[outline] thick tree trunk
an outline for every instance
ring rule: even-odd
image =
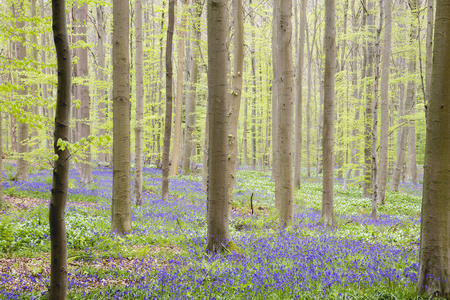
[[[81,103],[80,110],[81,123],[80,126],[80,137],[88,139],[90,132],[90,106],[89,85],[88,58],[87,47],[85,47],[77,50],[79,57],[79,61],[77,67],[77,77],[82,77],[83,83],[78,85],[78,89]],[[87,141],[84,151],[84,156],[80,165],[80,175],[82,183],[88,183],[93,181],[91,163],[91,150],[90,143]],[[77,17],[79,24],[79,32],[78,40],[86,44],[87,44],[87,4],[83,3],[77,10]]]
[[[230,107],[228,115],[229,128],[228,141],[227,147],[229,160],[228,163],[228,201],[229,217],[231,217],[231,212],[233,200],[233,192],[235,181],[237,158],[237,144],[238,126],[242,89],[242,80],[244,56],[244,30],[243,7],[242,0],[232,0],[233,20],[234,35],[233,36],[234,47],[233,52],[233,65],[230,101]]]
[[[143,31],[142,0],[135,0],[135,20],[136,26],[135,30],[136,48],[136,55],[135,59],[136,71],[136,114],[135,137],[135,160],[134,183],[134,197],[137,205],[142,205],[143,181],[143,123],[144,101],[143,65]]]
[[[300,19],[299,41],[298,45],[297,60],[296,86],[295,113],[295,142],[294,175],[294,187],[299,188],[300,186],[302,163],[301,164],[302,156],[302,141],[303,137],[302,130],[302,110],[303,94],[302,96],[303,88],[303,77],[304,55],[304,51],[306,24],[306,0],[301,0]]]
[[[112,93],[113,101],[113,178],[112,213],[112,223],[111,230],[116,231],[120,234],[124,234],[132,230],[131,217],[131,212],[130,143],[130,95],[129,72],[130,65],[129,60],[129,1],[113,0],[113,53],[112,57],[113,65],[113,89]]]
[[[279,227],[284,228],[292,223],[294,198],[293,193],[293,165],[292,148],[293,136],[292,132],[293,120],[294,96],[293,90],[294,86],[294,77],[292,53],[292,26],[291,22],[292,10],[292,0],[279,0],[278,8],[279,10],[279,17],[276,24],[277,38],[275,41],[278,46],[278,61],[273,63],[278,63],[279,67],[280,81],[280,92],[278,95],[278,125],[277,123],[278,137],[277,145],[278,167],[277,174],[275,178],[275,193],[276,201],[279,205]]]
[[[19,121],[18,128],[18,158],[14,180],[19,181],[26,181],[28,178],[28,162],[24,159],[28,152],[28,123]],[[27,55],[26,44],[26,34],[22,32],[19,34],[22,40],[16,42],[16,54],[18,61],[24,61]],[[23,87],[18,91],[18,95],[20,98],[27,97],[27,88],[24,82],[25,79],[23,75],[19,75],[19,84]],[[25,15],[23,3],[24,2],[20,1],[18,7],[14,11],[14,15],[18,15],[21,16]],[[24,29],[25,25],[25,21],[21,20],[16,22],[17,29],[20,30]],[[22,109],[25,113],[29,109],[24,105]]]
[[[333,148],[334,144],[334,111],[335,89],[335,74],[336,48],[335,9],[335,0],[326,0],[325,5],[325,33],[324,42],[325,62],[324,85],[324,108],[322,149],[323,153],[323,192],[321,217],[325,224],[329,225],[333,224],[333,208],[334,176]]]
[[[174,176],[178,175],[181,141],[181,137],[182,129],[181,131],[182,115],[183,91],[183,69],[185,57],[185,44],[186,22],[186,9],[188,5],[187,0],[182,0],[182,15],[179,28],[178,29],[178,53],[176,90],[176,100],[175,117],[174,134],[172,156],[172,162],[170,170],[170,176]]]
[[[450,200],[450,150],[450,140],[448,136],[450,125],[450,95],[448,91],[448,85],[450,78],[448,67],[450,63],[450,18],[450,6],[448,1],[437,0],[431,87],[431,91],[428,109],[427,132],[425,152],[423,197],[422,201],[420,249],[419,260],[419,277],[417,285],[418,294],[425,294],[427,298],[438,296],[449,299],[450,295]]]
[[[173,93],[172,89],[173,79],[172,54],[175,17],[174,13],[175,9],[176,0],[169,0],[169,18],[167,32],[165,65],[166,63],[166,110],[165,115],[164,138],[163,150],[162,169],[162,199],[167,202],[169,195],[169,172],[170,142],[171,134],[172,112],[172,103]]]
[[[70,108],[71,106],[71,60],[69,40],[67,31],[66,14],[66,5],[64,0],[52,0],[53,24],[53,34],[57,58],[57,76],[58,80],[56,106],[54,140],[54,149],[55,153],[58,157],[53,168],[53,175],[51,197],[49,211],[49,220],[51,243],[51,254],[49,299],[54,300],[59,300],[66,299],[68,287],[67,246],[67,238],[65,222],[65,210],[68,194],[70,159],[70,154],[67,147],[62,151],[58,144],[58,140],[69,141]]]
[[[228,226],[228,181],[227,170],[228,158],[227,147],[228,123],[227,116],[229,107],[229,103],[227,68],[228,56],[227,46],[228,28],[228,12],[226,0],[208,0],[207,5],[207,25],[208,47],[208,104],[209,126],[210,130],[209,137],[208,163],[209,177],[207,204],[207,252],[214,252],[222,251],[231,246],[231,239]]]

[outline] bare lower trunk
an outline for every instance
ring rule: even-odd
[[[103,6],[97,6],[97,19],[98,41],[98,71],[97,76],[99,81],[102,82],[104,81],[105,62],[105,56],[104,43],[106,32],[104,22],[104,10]],[[98,108],[99,128],[99,135],[102,136],[106,134],[105,125],[106,121],[106,113],[107,107],[106,103],[107,99],[107,95],[106,91],[101,87],[98,92],[99,92]],[[107,147],[102,146],[98,149],[100,150],[99,157],[99,163],[105,163],[108,161],[106,152],[108,151]]]
[[[162,167],[162,199],[167,202],[169,195],[169,172],[170,142],[171,134],[172,112],[172,101],[173,95],[172,86],[173,82],[172,53],[172,49],[175,18],[174,12],[175,8],[176,0],[169,0],[169,21],[167,30],[166,51],[166,56],[165,60],[166,64],[166,111],[165,115],[164,138],[163,152]]]
[[[112,93],[113,101],[113,181],[112,204],[112,222],[111,230],[116,231],[120,234],[124,234],[132,230],[131,216],[130,149],[130,95],[129,72],[130,65],[129,60],[129,1],[113,0],[113,53],[112,57],[113,65],[113,89]]]
[[[136,114],[135,137],[135,160],[134,183],[134,197],[137,205],[142,205],[143,181],[143,123],[144,101],[143,66],[143,31],[142,24],[143,20],[142,11],[142,0],[136,0],[135,5],[135,16],[136,28],[135,32],[136,44],[136,63],[135,61],[136,69]]]
[[[53,34],[57,57],[58,80],[56,106],[54,140],[54,149],[55,153],[58,157],[53,168],[53,175],[49,213],[49,219],[51,243],[50,282],[49,294],[48,298],[52,300],[61,300],[66,299],[68,287],[67,254],[67,238],[65,222],[65,210],[68,194],[70,159],[70,154],[67,146],[63,151],[58,145],[58,140],[69,141],[69,135],[70,114],[71,100],[71,62],[70,49],[66,21],[66,6],[64,0],[52,0],[53,22]]]

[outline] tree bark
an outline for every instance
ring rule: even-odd
[[[208,0],[207,5],[207,25],[208,47],[208,103],[209,127],[210,131],[209,135],[208,166],[209,179],[207,203],[207,252],[214,252],[222,251],[231,246],[231,239],[228,226],[228,178],[227,173],[228,155],[227,146],[228,124],[227,116],[229,107],[229,103],[227,68],[228,56],[227,44],[228,30],[228,13],[227,0]]]
[[[79,61],[77,65],[77,77],[82,77],[83,83],[78,85],[78,90],[81,104],[80,109],[80,138],[88,138],[90,134],[90,111],[89,80],[88,59],[87,46],[77,49],[79,57]],[[88,141],[85,146],[83,158],[80,167],[80,175],[82,183],[88,183],[93,181],[91,163],[91,149],[89,141]],[[83,3],[76,11],[79,29],[78,34],[78,40],[87,45],[87,4]]]
[[[183,99],[183,69],[185,57],[185,44],[186,22],[186,9],[188,5],[188,0],[182,0],[182,14],[179,28],[178,29],[178,54],[176,90],[176,100],[175,117],[174,134],[172,156],[172,162],[170,170],[170,176],[174,176],[178,175],[179,160],[180,156],[181,138],[182,107]]]
[[[98,47],[98,70],[97,76],[99,81],[103,83],[105,79],[104,73],[105,69],[105,56],[104,43],[106,36],[105,24],[104,19],[104,6],[98,6],[96,10],[97,14],[97,25]],[[99,135],[102,136],[106,134],[105,123],[107,122],[106,117],[107,106],[106,103],[108,101],[106,92],[104,88],[100,87],[98,92],[100,94],[98,102],[98,116],[100,125],[99,128]],[[108,163],[108,156],[107,154],[108,150],[106,146],[100,146],[99,161],[101,163]]]
[[[142,0],[135,0],[135,21],[136,25],[135,29],[136,49],[135,65],[136,69],[136,114],[135,137],[135,160],[134,183],[134,196],[136,205],[142,205],[143,189],[143,123],[144,101],[143,65],[143,31]]]
[[[193,14],[195,16],[194,25],[194,30],[195,40],[191,49],[190,80],[189,92],[186,101],[186,113],[185,136],[184,150],[182,162],[182,169],[185,174],[190,173],[192,169],[191,166],[194,162],[192,158],[196,150],[195,135],[195,131],[196,123],[195,125],[196,103],[196,99],[197,95],[196,91],[196,87],[198,80],[198,70],[199,60],[200,42],[201,36],[199,20],[202,13],[202,7],[199,0],[195,0]]]
[[[113,89],[112,93],[113,101],[113,178],[112,213],[112,223],[111,230],[116,231],[120,234],[124,234],[132,230],[131,217],[131,212],[130,143],[130,95],[129,72],[130,65],[129,58],[129,1],[113,0],[113,51],[112,55],[113,67]]]
[[[303,137],[302,130],[302,123],[303,81],[304,52],[306,21],[306,0],[301,0],[300,16],[300,20],[299,39],[297,57],[296,89],[295,110],[295,141],[294,174],[294,187],[299,188],[301,183],[301,176],[302,162],[301,164],[302,156],[302,141]]]
[[[389,81],[390,67],[391,45],[392,20],[391,9],[391,0],[383,0],[383,8],[385,16],[385,25],[383,53],[382,70],[382,76],[380,82],[381,105],[380,106],[381,121],[380,132],[380,146],[378,174],[377,180],[378,182],[377,203],[381,204],[385,204],[385,197],[387,178],[388,161],[389,115]]]
[[[170,145],[171,132],[172,114],[172,103],[173,93],[172,89],[173,79],[172,55],[173,39],[175,16],[175,8],[176,0],[169,0],[169,18],[167,32],[165,65],[166,63],[166,109],[165,116],[164,139],[163,149],[162,168],[162,197],[163,201],[167,201],[169,196],[169,167]]]
[[[54,140],[54,150],[57,157],[53,171],[53,175],[51,197],[49,211],[49,220],[51,244],[50,282],[49,295],[49,299],[54,300],[59,300],[66,299],[68,287],[67,244],[67,238],[65,222],[65,210],[68,193],[70,158],[68,147],[62,148],[58,145],[59,141],[69,141],[70,108],[71,106],[71,67],[72,69],[68,32],[67,34],[66,11],[65,0],[52,0],[53,26],[53,35],[57,58],[57,76],[58,80],[56,106]]]
[[[325,0],[325,31],[324,44],[325,60],[324,83],[324,106],[322,150],[323,152],[323,192],[321,217],[326,225],[333,225],[333,208],[334,176],[333,148],[334,144],[334,112],[335,90],[335,74],[336,48],[335,9],[335,0]]]
[[[432,63],[433,35],[434,15],[434,11],[433,7],[434,3],[434,0],[427,0],[427,18],[426,53],[426,99],[425,103],[429,102],[431,91],[431,81]]]
[[[293,193],[293,166],[292,148],[293,136],[292,132],[293,120],[294,96],[293,87],[294,89],[294,77],[292,53],[292,25],[291,21],[292,13],[292,0],[279,0],[278,8],[279,10],[279,17],[276,24],[277,38],[276,42],[278,46],[278,59],[280,79],[280,92],[278,95],[278,125],[277,123],[278,137],[277,146],[278,166],[277,175],[275,178],[275,192],[276,202],[279,203],[279,227],[284,228],[292,223],[294,198]]]
[[[448,136],[450,125],[450,95],[448,91],[450,76],[448,67],[450,63],[450,18],[450,6],[448,1],[438,0],[436,8],[436,16],[430,98],[428,108],[428,114],[424,169],[424,181],[421,220],[421,229],[419,261],[419,277],[417,285],[418,294],[424,294],[428,297],[437,297],[450,298],[450,200],[450,151],[450,140]]]
[[[233,56],[233,61],[232,82],[230,98],[230,107],[228,115],[229,130],[227,147],[229,160],[228,163],[228,201],[229,217],[231,217],[231,213],[233,198],[233,192],[235,181],[237,158],[237,144],[238,126],[242,89],[243,61],[244,63],[244,25],[242,0],[232,0],[233,25],[234,31],[233,39],[234,43]]]
[[[272,158],[272,169],[271,178],[273,181],[277,177],[278,169],[278,158],[277,154],[278,142],[278,103],[280,80],[279,67],[278,63],[279,59],[279,53],[277,45],[278,39],[277,34],[278,34],[276,29],[278,24],[279,14],[277,6],[279,3],[279,1],[274,0],[273,4],[272,35],[272,61],[273,69],[272,92]],[[252,54],[252,75],[253,73],[254,66],[253,59],[253,52]],[[275,202],[276,207],[279,207],[279,203],[277,203],[277,199],[276,197]],[[254,167],[253,162],[252,163],[252,167]]]
[[[28,178],[28,163],[25,157],[28,152],[28,123],[24,120],[23,122],[19,117],[18,132],[18,158],[17,162],[16,171],[14,178],[15,181],[26,181]],[[26,34],[23,32],[19,34],[22,40],[16,42],[16,56],[19,61],[24,61],[27,55],[26,44]],[[27,86],[24,81],[25,81],[25,76],[20,74],[19,79],[19,83],[22,87],[18,92],[18,97],[23,98],[27,97]],[[22,16],[26,15],[24,10],[23,1],[19,1],[19,6],[13,11],[16,18],[18,14]],[[21,20],[16,22],[16,26],[19,31],[24,29],[25,25],[25,21]],[[27,113],[28,109],[26,106],[22,106],[23,113]],[[19,100],[23,101],[24,99]]]

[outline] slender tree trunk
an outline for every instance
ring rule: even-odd
[[[88,58],[87,47],[85,47],[77,50],[79,57],[79,61],[77,67],[77,76],[82,78],[83,83],[78,85],[78,89],[81,103],[80,112],[81,121],[80,126],[80,137],[88,139],[90,135],[90,106],[89,85]],[[85,146],[83,159],[80,165],[80,175],[82,183],[88,183],[93,181],[91,163],[91,149],[89,141]],[[79,33],[78,40],[86,44],[87,44],[87,4],[83,3],[77,10],[77,16],[79,24]]]
[[[231,212],[233,200],[233,192],[235,181],[237,158],[237,143],[238,127],[242,88],[242,80],[244,57],[244,30],[243,7],[242,0],[232,0],[233,22],[234,33],[233,38],[234,43],[233,56],[233,64],[231,89],[230,100],[230,107],[228,115],[229,130],[227,147],[228,153],[228,201],[229,217],[231,217]]]
[[[231,239],[228,226],[228,178],[227,173],[228,155],[227,146],[228,124],[227,116],[229,107],[228,102],[229,102],[227,69],[228,55],[227,47],[228,27],[228,9],[226,0],[208,0],[207,5],[207,25],[208,47],[208,104],[209,126],[210,130],[209,139],[208,162],[209,178],[207,204],[207,252],[214,252],[222,251],[231,246]]]
[[[24,159],[28,152],[28,123],[19,121],[18,128],[18,158],[14,180],[19,181],[26,181],[28,178],[28,162]],[[22,40],[17,42],[16,43],[16,49],[17,59],[20,61],[24,61],[27,55],[26,44],[26,34],[23,32],[19,34]],[[27,88],[25,82],[24,84],[25,79],[24,75],[19,75],[19,84],[23,87],[18,91],[18,95],[21,99],[23,97],[27,97]],[[21,0],[18,7],[14,11],[16,16],[18,15],[22,16],[26,15],[24,9],[23,3]],[[16,22],[17,29],[20,30],[24,29],[25,25],[25,21],[21,20]],[[29,109],[23,105],[22,110],[26,113]]]
[[[303,77],[304,55],[305,34],[306,22],[306,0],[301,0],[300,19],[299,45],[297,55],[297,65],[296,82],[295,117],[295,147],[294,170],[294,187],[300,187],[302,160],[302,141],[303,137],[302,132],[302,119]]]
[[[322,146],[323,154],[323,187],[322,208],[321,217],[325,224],[329,225],[333,224],[333,208],[334,176],[333,148],[334,144],[334,113],[335,91],[335,76],[336,48],[335,9],[335,0],[325,0],[325,33],[324,42],[325,62],[324,85],[324,95],[323,142]]]
[[[170,144],[171,131],[172,115],[172,101],[173,95],[172,86],[173,82],[172,53],[172,49],[175,18],[175,13],[174,15],[176,0],[169,0],[169,19],[167,31],[166,48],[166,56],[165,60],[166,66],[166,108],[165,119],[164,142],[163,149],[162,172],[162,199],[167,202],[169,195],[169,166]]]
[[[194,162],[192,158],[195,154],[196,147],[195,140],[195,129],[196,99],[197,95],[196,90],[196,85],[198,81],[198,72],[200,44],[201,34],[199,26],[200,26],[199,22],[202,12],[202,6],[199,0],[195,0],[193,14],[195,16],[194,27],[195,41],[193,42],[193,46],[191,50],[190,76],[191,82],[190,80],[189,92],[186,99],[186,113],[185,136],[184,150],[182,162],[182,167],[185,174],[191,172],[192,168],[191,168]]]
[[[433,7],[434,3],[434,0],[427,0],[427,24],[426,47],[426,101],[429,101],[430,97],[431,89],[431,83],[432,63],[433,35],[434,15],[434,11]]]
[[[245,97],[244,106],[244,111],[243,130],[243,146],[244,166],[247,167],[248,167],[249,164],[248,159],[248,141],[247,132],[248,128],[247,124],[248,112],[248,96]],[[245,87],[245,88],[247,92],[247,87]]]
[[[208,156],[209,146],[209,115],[207,112],[205,119],[205,134],[204,138],[203,155],[203,162],[202,183],[202,187],[204,191],[207,191],[208,185],[208,174],[209,176],[208,169],[208,164],[209,158],[208,160],[209,154]]]
[[[96,10],[97,12],[97,24],[98,46],[98,72],[97,76],[99,81],[103,83],[105,79],[104,73],[105,69],[105,58],[104,41],[106,37],[106,33],[104,21],[104,6],[98,6]],[[106,134],[105,125],[106,121],[106,113],[107,107],[106,103],[107,99],[107,94],[104,88],[100,86],[99,91],[98,110],[98,117],[100,125],[99,128],[99,135],[102,136]],[[100,147],[99,162],[104,163],[108,162],[107,153],[107,147],[104,146]]]
[[[113,55],[112,55],[113,67],[113,168],[112,221],[111,231],[116,231],[120,234],[124,234],[132,230],[131,215],[130,148],[130,95],[129,72],[130,65],[129,58],[129,5],[129,1],[113,0]]]
[[[174,135],[172,155],[172,162],[170,170],[170,176],[174,176],[178,175],[179,160],[180,156],[181,138],[182,107],[183,99],[183,69],[185,57],[185,49],[186,17],[186,9],[188,5],[188,0],[182,0],[182,15],[179,28],[178,29],[178,57],[177,70],[176,93],[175,123],[174,130]]]
[[[54,300],[59,300],[66,299],[68,287],[67,248],[67,238],[65,222],[65,210],[68,193],[70,158],[70,154],[67,146],[63,151],[58,144],[58,140],[69,141],[70,108],[71,106],[71,90],[72,86],[71,81],[71,60],[69,40],[67,31],[66,14],[66,7],[65,0],[52,0],[53,25],[53,34],[57,58],[57,76],[58,80],[57,91],[55,123],[54,140],[54,150],[57,157],[53,171],[53,175],[49,213],[49,220],[51,243],[51,254],[49,299]]]
[[[33,64],[37,69],[38,57],[38,53],[37,49],[38,45],[37,39],[37,35],[38,34],[34,33],[31,35],[32,51]],[[37,127],[34,127],[32,131],[33,149],[34,150],[35,150],[39,149],[40,139],[39,141]],[[36,18],[37,16],[36,5],[36,0],[32,0],[30,5],[32,18]],[[38,88],[38,84],[33,84],[31,87],[31,94],[34,98],[38,96],[37,90]],[[38,116],[39,114],[39,106],[37,105],[33,105],[32,107],[33,115]],[[33,21],[33,27],[36,28],[36,25]]]
[[[363,197],[366,198],[371,198],[373,181],[372,162],[372,137],[373,109],[374,96],[373,93],[373,86],[371,83],[365,83],[366,91],[365,119],[364,117],[365,125],[364,154]],[[374,26],[373,4],[372,0],[367,0],[367,29],[370,35],[367,47],[366,66],[366,80],[372,80],[373,74],[373,68],[374,46],[373,40]]]
[[[136,25],[135,29],[136,49],[135,66],[136,64],[136,114],[135,137],[135,160],[134,183],[134,197],[137,205],[142,205],[143,181],[143,123],[144,101],[143,65],[143,27],[142,4],[142,0],[135,0],[135,19]]]
[[[438,0],[436,8],[436,21],[435,25],[431,91],[428,109],[427,134],[426,140],[424,170],[424,182],[421,217],[421,228],[419,262],[419,277],[417,285],[418,294],[425,294],[427,298],[441,297],[450,299],[450,200],[450,150],[450,140],[448,136],[450,125],[450,95],[448,91],[448,85],[450,78],[448,67],[450,63],[450,18],[450,6],[448,1]]]
[[[161,140],[162,122],[160,121],[162,118],[162,114],[163,92],[162,94],[163,88],[163,77],[164,73],[163,66],[163,41],[164,19],[165,21],[164,12],[164,8],[161,14],[162,14],[161,18],[160,27],[161,32],[160,45],[159,76],[159,82],[158,86],[159,92],[159,101],[160,105],[158,105],[158,131],[156,135],[156,164],[158,168],[163,168],[162,164],[161,149]],[[172,108],[172,96],[169,101]],[[170,80],[172,80],[172,70],[170,76]],[[171,131],[169,131],[169,140],[170,138]],[[165,1],[163,1],[163,8],[165,5]],[[171,35],[173,40],[173,29]],[[170,152],[170,139],[169,142],[169,151]],[[167,168],[169,168],[169,163],[167,163]],[[169,92],[172,93],[172,87]],[[172,114],[170,110],[170,119]],[[169,155],[166,160],[169,161]],[[166,64],[167,62],[167,54],[166,56]],[[168,188],[168,181],[167,183],[167,190]],[[171,54],[172,52],[172,46],[171,47]],[[167,100],[167,94],[166,96],[166,102]],[[167,107],[166,109],[166,115],[167,113]],[[170,44],[172,45],[172,40]],[[171,153],[166,153],[168,155]],[[163,128],[166,130],[166,127]],[[171,127],[168,129],[171,130]],[[170,65],[172,66],[172,62]],[[164,143],[163,146],[164,149]]]
[[[385,203],[385,195],[387,179],[388,162],[389,122],[389,79],[390,67],[391,45],[392,20],[391,9],[391,0],[383,0],[383,8],[385,16],[385,25],[383,53],[382,70],[382,75],[380,85],[381,103],[380,112],[381,116],[380,137],[379,170],[377,179],[378,183],[377,201],[380,205]]]
[[[272,35],[272,59],[273,69],[272,92],[272,169],[271,178],[273,181],[277,177],[278,169],[278,156],[277,152],[278,144],[278,103],[280,80],[279,67],[278,63],[279,59],[279,53],[277,45],[278,40],[277,33],[276,29],[278,24],[279,14],[277,6],[279,3],[279,1],[274,0],[273,4]],[[277,197],[275,200],[275,205],[279,208],[279,203],[277,203]],[[254,64],[252,60],[252,74],[253,74]],[[252,59],[254,54],[252,52]]]

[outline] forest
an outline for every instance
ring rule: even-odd
[[[0,299],[442,299],[450,299],[450,4],[450,0],[150,0],[1,0],[0,9]]]

